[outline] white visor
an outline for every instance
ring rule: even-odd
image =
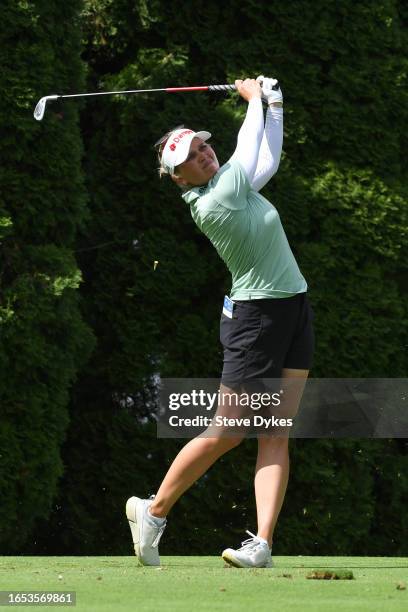
[[[195,132],[187,128],[181,128],[171,133],[164,147],[161,158],[161,165],[168,173],[173,174],[175,167],[184,162],[188,156],[192,140],[197,137],[205,141],[211,137],[211,133],[204,131]]]

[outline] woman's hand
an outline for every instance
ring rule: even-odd
[[[273,78],[263,77],[265,76],[261,75],[255,79],[261,84],[262,90],[262,98],[268,105],[272,105],[278,107],[283,107],[283,96],[277,80]]]
[[[253,98],[262,98],[262,89],[259,83],[254,79],[248,79],[250,78],[243,80],[236,79],[235,82],[236,89],[240,95],[243,99],[249,102]]]

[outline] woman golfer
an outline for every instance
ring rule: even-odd
[[[225,351],[220,391],[245,389],[256,381],[268,379],[296,382],[285,386],[287,413],[293,416],[296,412],[311,364],[314,342],[312,323],[313,315],[306,296],[307,284],[300,271],[289,245],[277,211],[259,192],[277,171],[281,154],[283,134],[282,94],[275,79],[260,78],[234,82],[239,93],[248,103],[246,116],[238,135],[236,150],[227,163],[220,167],[215,153],[208,140],[212,134],[205,132],[195,132],[184,127],[173,130],[159,141],[160,173],[169,175],[182,189],[182,197],[190,206],[192,217],[202,232],[210,239],[232,274],[232,288],[230,297],[226,297],[221,317],[220,337]],[[239,444],[245,435],[227,436],[216,435],[207,437],[200,436],[189,441],[175,458],[155,496],[149,499],[129,498],[126,511],[137,556],[143,565],[160,565],[158,543],[165,528],[167,515],[177,500],[219,457]],[[257,512],[257,535],[247,532],[250,536],[238,549],[228,548],[222,554],[223,560],[236,567],[272,567],[271,553],[273,533],[283,501],[288,481],[289,464],[287,436],[259,435],[254,484]],[[219,405],[219,414],[237,414],[237,408]],[[265,125],[262,99],[268,103]]]

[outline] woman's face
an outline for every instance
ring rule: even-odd
[[[200,138],[195,137],[190,146],[189,154],[186,161],[176,167],[173,177],[175,181],[182,186],[198,186],[207,184],[210,179],[215,175],[219,168],[219,164],[214,151],[208,143]]]

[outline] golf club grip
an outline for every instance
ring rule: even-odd
[[[224,84],[220,85],[209,85],[208,87],[208,91],[231,91],[236,90],[236,86],[233,84]]]
[[[208,86],[208,90],[211,91],[229,91],[236,90],[236,86],[233,84],[224,84],[222,85],[212,85]],[[275,85],[271,88],[274,90],[278,90],[280,86],[279,82],[277,81]]]

